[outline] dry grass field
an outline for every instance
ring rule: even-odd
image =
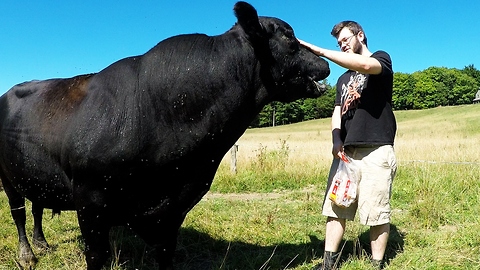
[[[398,161],[403,164],[411,162],[451,162],[455,163],[462,162],[480,163],[480,130],[480,105],[466,105],[453,107],[441,107],[427,110],[409,111],[396,111],[397,125],[397,131],[395,147]],[[238,148],[237,157],[239,166],[253,160],[262,148],[268,150],[277,150],[288,146],[289,158],[289,163],[321,166],[330,164],[331,158],[331,142],[330,119],[320,119],[283,126],[255,129],[248,129],[237,142]],[[230,153],[224,157],[224,162],[230,162]]]

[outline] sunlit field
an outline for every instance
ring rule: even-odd
[[[180,231],[175,263],[177,269],[310,269],[322,260],[325,219],[320,212],[328,171],[332,157],[331,146],[330,119],[322,119],[289,125],[247,130],[237,143],[234,165],[231,151],[226,154],[214,180],[211,190],[189,213]],[[386,257],[388,263],[385,269],[480,269],[480,139],[480,104],[413,111],[395,111],[398,126],[395,147],[398,165],[392,198],[392,225]],[[51,217],[51,210],[45,210],[44,222],[45,234],[52,247],[48,252],[36,252],[39,261],[36,269],[85,269],[86,265],[82,252],[83,244],[74,212],[64,212],[58,217]],[[104,269],[126,270],[141,269],[156,269],[151,248],[124,228],[116,228],[111,232],[112,258]],[[368,228],[348,221],[342,249],[342,269],[370,269],[369,258]],[[5,193],[0,191],[0,270],[16,269],[17,245],[16,229],[11,218]],[[32,231],[32,216],[27,213],[28,232]]]

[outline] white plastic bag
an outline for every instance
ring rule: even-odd
[[[341,158],[336,172],[333,178],[327,195],[330,200],[337,205],[341,207],[349,207],[352,203],[356,201],[357,197],[357,190],[359,178],[359,170],[347,155],[343,153]]]

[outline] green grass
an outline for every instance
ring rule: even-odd
[[[226,156],[217,173],[210,192],[189,213],[180,231],[175,263],[178,269],[310,269],[322,259],[325,219],[320,212],[331,156],[330,119],[321,119],[291,125],[247,130],[238,143],[236,174],[230,170],[230,152]],[[394,183],[392,201],[392,227],[387,249],[388,269],[480,269],[480,122],[480,105],[445,107],[426,110],[395,112],[398,123],[396,150],[399,168]],[[65,212],[51,219],[50,210],[46,210],[44,221],[45,234],[52,248],[49,252],[37,253],[39,261],[36,269],[84,269],[83,244],[74,212]],[[112,251],[114,255],[105,268],[114,270],[155,269],[152,250],[127,230],[120,227],[111,231]],[[355,222],[348,222],[343,245],[343,269],[370,269],[368,258],[369,251],[368,228]],[[5,194],[0,192],[0,270],[16,269],[17,237]],[[28,232],[32,231],[32,217],[27,214]]]

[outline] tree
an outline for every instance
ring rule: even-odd
[[[331,117],[333,112],[335,100],[336,91],[336,87],[333,87],[327,84],[327,86],[326,93],[322,96],[316,99],[315,100],[315,119],[326,118],[327,118]]]
[[[413,109],[414,103],[415,81],[414,77],[410,74],[404,73],[400,73],[396,72],[398,73],[394,73],[393,88],[392,101],[392,105],[394,110],[404,110]]]
[[[480,72],[479,70],[475,68],[473,64],[467,66],[461,71],[463,72],[469,76],[475,79],[480,86]]]

